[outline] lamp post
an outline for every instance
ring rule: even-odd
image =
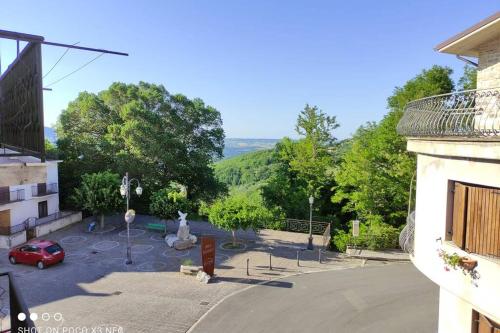
[[[314,202],[314,198],[312,195],[309,197],[310,211],[310,216],[309,234],[307,250],[313,250],[313,246],[312,227],[312,207]]]
[[[143,190],[141,186],[139,181],[135,178],[129,179],[128,173],[127,171],[125,175],[122,179],[122,183],[120,186],[120,193],[126,200],[127,212],[129,212],[130,188],[132,181],[137,181],[136,193],[139,197],[141,195]],[[130,236],[130,223],[134,219],[127,221],[126,218],[127,230],[127,259],[126,263],[127,265],[132,263],[131,255]]]

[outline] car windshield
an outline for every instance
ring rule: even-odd
[[[54,253],[62,250],[62,249],[59,244],[55,244],[48,246],[45,250],[50,254],[54,254]]]

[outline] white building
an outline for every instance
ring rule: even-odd
[[[81,213],[60,212],[59,208],[58,185],[58,161],[51,161],[41,162],[39,158],[28,156],[0,156],[0,248],[8,248],[23,243],[29,239],[43,235],[77,221],[81,220]]]
[[[398,127],[399,133],[408,137],[408,150],[417,154],[416,191],[416,204],[414,218],[410,215],[407,226],[402,234],[402,246],[409,251],[414,265],[431,280],[440,286],[439,304],[439,333],[500,333],[500,11],[494,15],[435,47],[438,52],[476,58],[478,63],[477,90],[460,92],[432,97],[409,103]],[[473,261],[467,265],[467,258]]]

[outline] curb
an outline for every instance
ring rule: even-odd
[[[354,259],[360,259],[369,260],[380,261],[399,262],[411,262],[411,259],[409,258],[390,258],[382,257],[362,256],[357,256],[353,255],[355,256],[347,256],[347,258]]]

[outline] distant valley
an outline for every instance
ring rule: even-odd
[[[240,155],[246,153],[258,150],[270,149],[274,147],[279,140],[277,139],[254,139],[232,138],[226,138],[225,142],[224,155],[224,159]],[[50,142],[55,143],[57,139],[56,134],[54,129],[49,127],[45,127],[45,138],[49,140]]]

